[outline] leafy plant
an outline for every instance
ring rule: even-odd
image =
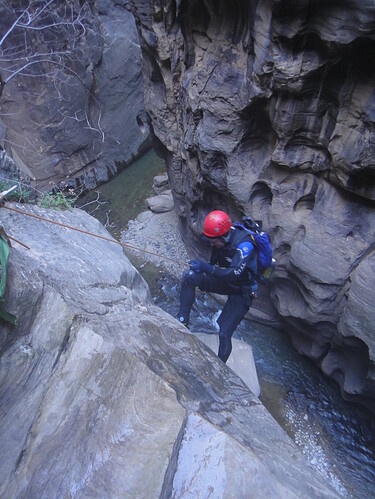
[[[71,209],[79,196],[73,189],[69,189],[66,193],[62,191],[55,185],[52,191],[46,192],[42,192],[30,186],[30,187],[17,180],[0,179],[0,192],[4,192],[16,184],[19,185],[17,189],[6,196],[6,201],[14,201],[22,203],[36,204],[41,207],[45,208],[66,209]]]
[[[47,192],[42,194],[39,198],[37,204],[41,207],[45,208],[66,209],[72,209],[73,206],[76,199],[76,197],[72,197],[60,191],[55,193]]]

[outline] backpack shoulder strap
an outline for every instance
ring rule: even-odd
[[[239,222],[232,225],[236,229],[238,229],[235,234],[233,241],[234,246],[235,245],[239,245],[242,241],[247,240],[252,242],[255,247],[255,241],[250,232],[247,228],[240,223]]]

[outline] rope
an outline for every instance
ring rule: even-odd
[[[110,242],[119,244],[123,247],[132,249],[146,253],[158,257],[156,258],[167,260],[172,262],[181,266],[185,264],[183,262],[179,262],[169,257],[161,255],[143,248],[142,249],[130,244],[119,241],[113,238],[110,238],[103,236],[69,225],[48,218],[42,217],[38,215],[26,212],[19,209],[3,205],[2,208],[33,218],[46,222],[57,225],[72,230],[104,240]],[[25,244],[24,246],[29,249]]]
[[[15,238],[11,236],[7,233],[7,237],[11,240],[16,242],[27,249],[30,250],[30,247],[29,247],[20,241]]]

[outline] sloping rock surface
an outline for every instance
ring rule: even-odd
[[[307,464],[299,451],[244,383],[205,346],[174,319],[153,305],[147,285],[127,259],[119,245],[1,208],[0,222],[10,234],[29,246],[30,250],[14,243],[11,253],[6,301],[6,308],[20,319],[16,328],[0,325],[1,362],[0,367],[0,433],[2,456],[0,467],[0,496],[5,497],[194,497],[211,495],[217,497],[336,497],[315,470]],[[107,237],[111,237],[97,221],[81,211],[61,212],[45,211],[36,207],[18,206],[22,210]]]
[[[125,7],[127,2],[113,2],[106,0],[96,0],[92,2],[70,2],[67,20],[81,18],[81,23],[75,29],[70,26],[40,30],[16,29],[3,45],[3,56],[0,62],[0,75],[9,76],[9,52],[19,45],[19,56],[30,44],[31,62],[38,52],[45,55],[43,63],[33,65],[16,76],[5,85],[1,96],[0,143],[7,151],[23,174],[35,180],[38,188],[51,188],[55,185],[75,187],[80,184],[86,189],[92,189],[109,179],[121,168],[150,146],[149,130],[144,110],[140,47],[133,16]],[[0,9],[0,24],[3,34],[9,29],[18,16],[10,7],[3,5]],[[58,57],[66,52],[66,61]],[[12,67],[17,68],[16,60],[15,56]],[[53,9],[62,8],[55,3]],[[50,59],[57,64],[46,63]]]
[[[259,397],[260,393],[260,387],[256,369],[255,363],[251,346],[243,341],[232,337],[232,351],[226,365],[232,369],[246,384],[255,395]],[[198,337],[215,353],[217,354],[219,347],[219,336],[216,334],[210,334],[198,333]]]
[[[205,214],[212,209],[226,209],[235,220],[245,214],[262,221],[273,242],[277,264],[272,286],[263,292],[261,306],[270,301],[270,309],[284,325],[298,351],[320,364],[324,372],[339,382],[345,398],[363,402],[375,412],[375,320],[374,295],[375,269],[374,216],[375,186],[375,101],[373,87],[375,68],[372,59],[375,47],[375,7],[372,1],[323,2],[316,0],[231,1],[227,2],[185,0],[158,2],[131,0],[143,49],[145,103],[154,135],[166,159],[170,184],[187,243],[205,256],[198,239]]]

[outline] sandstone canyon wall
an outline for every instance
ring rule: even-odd
[[[150,146],[149,133],[143,102],[141,59],[138,37],[133,16],[126,8],[126,1],[112,2],[105,0],[61,3],[54,0],[45,11],[49,14],[41,15],[29,27],[16,26],[0,47],[0,74],[3,82],[20,68],[26,67],[2,87],[0,118],[0,144],[24,175],[34,179],[37,188],[50,189],[55,185],[75,187],[82,184],[88,190],[106,181],[122,167]],[[12,1],[0,5],[0,25],[2,35],[7,32],[28,3]],[[29,4],[30,15],[48,3],[42,1]],[[28,19],[26,14],[21,19],[24,25]],[[27,65],[37,60],[42,62]]]
[[[324,372],[338,382],[345,397],[361,401],[375,411],[375,310],[375,246],[374,239],[375,217],[375,107],[373,55],[375,51],[375,4],[368,0],[321,1],[317,0],[218,1],[210,0],[132,0],[132,6],[141,40],[144,68],[145,102],[154,137],[165,157],[174,198],[183,230],[196,245],[204,216],[212,207],[226,209],[235,218],[247,213],[262,221],[272,238],[278,266],[268,295],[275,314],[282,320],[298,351],[319,363]]]

